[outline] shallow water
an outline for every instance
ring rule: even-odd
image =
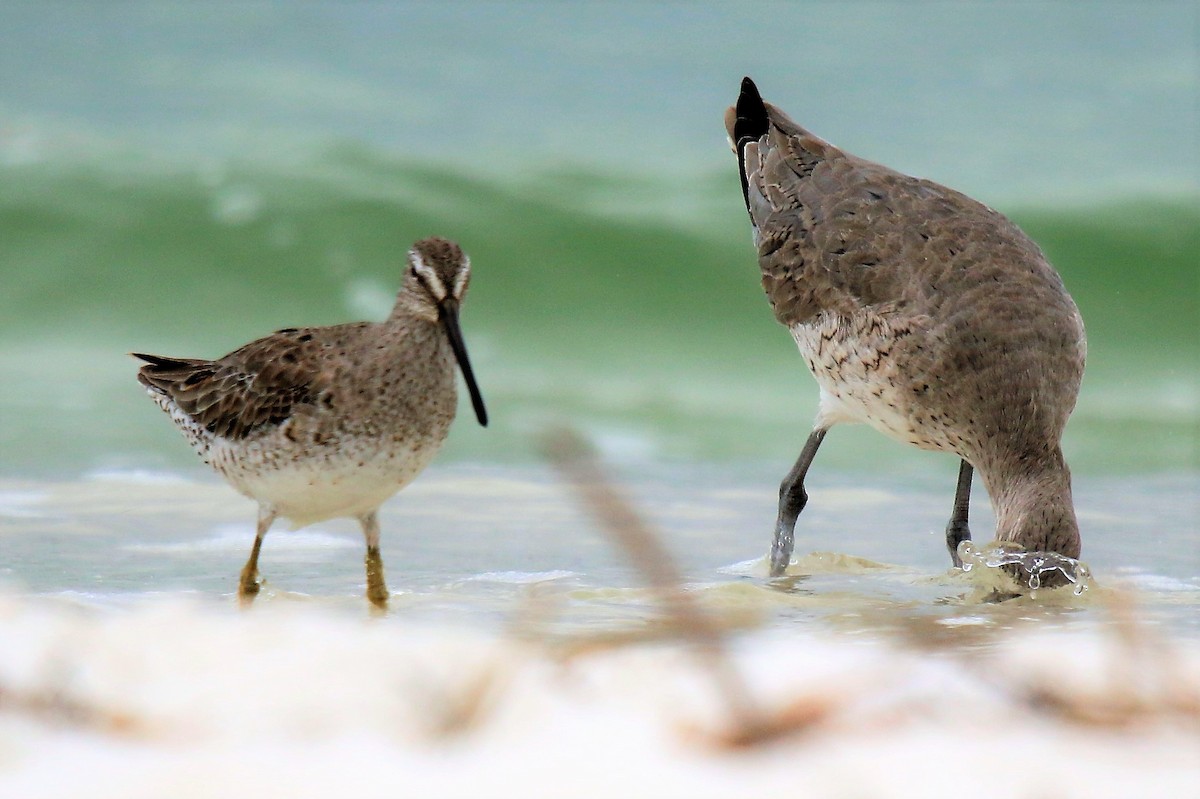
[[[678,560],[688,589],[716,611],[749,614],[770,626],[823,626],[854,634],[870,633],[913,614],[947,623],[1006,625],[1028,612],[1067,627],[1097,624],[1094,594],[1118,588],[1136,591],[1144,620],[1180,636],[1200,634],[1200,544],[1193,521],[1200,482],[1190,477],[1097,478],[1077,482],[1085,556],[1095,581],[1084,595],[1042,591],[1039,599],[1018,599],[1019,612],[985,603],[982,578],[950,569],[941,534],[953,486],[936,475],[875,478],[839,474],[812,480],[810,504],[798,525],[797,557],[785,580],[768,581],[763,558],[774,517],[775,482],[765,466],[655,465],[615,470],[621,485]],[[568,632],[614,625],[646,624],[662,614],[656,597],[641,584],[638,571],[581,510],[569,487],[540,466],[437,466],[385,506],[381,516],[385,565],[392,592],[391,616],[501,631],[531,596],[553,608],[554,629]],[[204,473],[142,472],[100,472],[69,482],[7,481],[0,486],[0,537],[7,553],[0,580],[18,594],[94,608],[129,607],[145,596],[189,598],[233,611],[236,579],[254,535],[254,505]],[[361,533],[347,519],[289,532],[281,523],[266,538],[260,569],[268,582],[258,603],[309,602],[364,614]],[[986,496],[976,491],[973,526],[978,543],[991,538]],[[1050,595],[1049,610],[1037,608]]]

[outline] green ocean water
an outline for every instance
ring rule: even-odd
[[[0,262],[6,264],[5,290],[0,298],[1,472],[11,475],[83,473],[101,467],[188,463],[191,457],[136,385],[131,350],[211,358],[279,327],[384,317],[390,308],[407,248],[416,238],[439,233],[459,240],[472,256],[474,275],[463,324],[495,422],[485,435],[453,435],[446,457],[524,460],[534,456],[529,437],[541,425],[566,422],[593,432],[621,458],[754,459],[801,440],[815,409],[815,390],[786,332],[775,324],[763,298],[733,169],[667,180],[583,169],[521,173],[511,178],[473,175],[454,164],[420,164],[347,143],[281,169],[234,161],[203,168],[167,168],[123,161],[17,165],[0,170]],[[1003,208],[1046,250],[1082,309],[1089,337],[1088,372],[1066,445],[1077,472],[1191,469],[1197,464],[1197,265],[1200,261],[1200,209],[1193,199],[1121,197],[1090,205],[1047,208],[1025,203]],[[866,431],[851,431],[831,457],[843,465],[892,466],[907,452]]]
[[[412,241],[435,233],[457,239],[472,257],[473,277],[462,325],[492,422],[483,430],[463,411],[435,464],[383,509],[384,552],[400,615],[500,626],[531,583],[561,581],[578,596],[578,627],[651,618],[655,609],[618,591],[639,581],[542,460],[536,441],[549,426],[582,431],[678,557],[688,580],[737,607],[746,585],[769,621],[876,635],[864,605],[902,622],[917,613],[962,614],[963,575],[950,574],[942,541],[957,465],[949,456],[907,448],[858,425],[832,430],[810,475],[810,502],[798,531],[799,580],[785,592],[763,584],[760,557],[768,546],[778,484],[807,436],[818,400],[815,385],[763,296],[722,114],[746,74],[802,124],[853,153],[953,186],[1009,215],[1043,247],[1081,308],[1089,335],[1088,373],[1065,439],[1088,562],[1101,588],[1131,586],[1145,596],[1145,617],[1190,634],[1195,629],[1200,551],[1200,181],[1196,4],[1162,3],[375,3],[0,3],[0,588],[93,608],[195,593],[226,606],[253,533],[253,506],[208,471],[137,384],[131,351],[214,358],[277,328],[385,317]],[[272,532],[263,551],[269,601],[303,598],[361,607],[361,540],[353,522],[337,521],[293,534]],[[1091,594],[1063,611],[1075,627],[1108,624]],[[977,484],[971,514],[977,541],[991,534],[988,502]]]
[[[1065,446],[1077,473],[1193,471],[1197,464],[1200,207],[1198,14],[1194,2],[960,3],[952,5],[884,2],[715,3],[124,3],[111,9],[82,4],[17,2],[0,5],[0,352],[0,475],[72,476],[107,468],[198,468],[159,413],[138,391],[128,350],[211,358],[279,327],[384,317],[410,243],[436,233],[460,240],[476,267],[463,324],[495,422],[483,435],[454,429],[444,459],[508,462],[532,460],[531,434],[554,421],[580,426],[615,460],[748,461],[794,457],[815,410],[816,388],[763,300],[721,117],[744,74],[813,131],[857,154],[945,183],[1008,213],[1044,247],[1083,310],[1090,341],[1089,370]],[[849,469],[894,469],[915,455],[867,430],[839,430],[821,461]]]

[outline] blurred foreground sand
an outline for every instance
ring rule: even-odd
[[[1105,631],[998,631],[982,646],[945,645],[949,637],[970,641],[971,629],[921,628],[889,640],[771,629],[730,636],[726,652],[759,711],[777,723],[771,736],[745,743],[704,659],[679,638],[647,636],[631,642],[540,637],[530,628],[502,634],[374,619],[302,603],[266,603],[243,615],[172,599],[148,599],[122,612],[98,612],[45,598],[0,598],[0,797],[45,797],[386,796],[723,797],[783,794],[812,797],[1112,797],[1200,795],[1200,642],[1162,642],[1127,618]]]

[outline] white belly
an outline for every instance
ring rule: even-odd
[[[385,456],[358,458],[352,452],[331,454],[328,458],[274,459],[270,462],[255,461],[254,454],[242,449],[234,460],[231,453],[222,451],[224,443],[215,443],[211,452],[211,463],[244,495],[274,507],[278,515],[291,521],[295,528],[333,518],[348,517],[357,518],[378,509],[380,505],[413,480],[429,463],[440,447],[433,446],[411,451],[392,452]]]

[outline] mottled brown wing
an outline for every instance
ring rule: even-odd
[[[758,253],[764,288],[780,322],[786,325],[808,322],[823,310],[849,314],[862,307],[896,299],[898,291],[895,266],[906,243],[896,239],[909,235],[897,223],[895,203],[907,189],[903,181],[911,180],[888,169],[850,156],[804,130],[771,105],[766,105],[770,122],[766,135],[746,146],[747,194],[748,208],[757,228]]]
[[[966,271],[1001,247],[1022,258],[1037,249],[1001,215],[953,190],[847,154],[803,129],[773,105],[759,102],[758,109],[767,119],[753,122],[756,104],[739,102],[735,126],[752,132],[741,140],[747,207],[757,229],[758,253],[763,285],[778,320],[787,326],[808,322],[824,310],[848,315],[867,306],[880,313],[929,300],[949,281],[963,280]]]
[[[170,398],[178,408],[215,435],[239,440],[264,427],[281,424],[292,416],[298,406],[313,403],[330,381],[330,375],[322,367],[322,347],[311,330],[286,329],[250,343],[216,361],[181,359],[133,353],[148,363],[139,370],[138,381]]]

